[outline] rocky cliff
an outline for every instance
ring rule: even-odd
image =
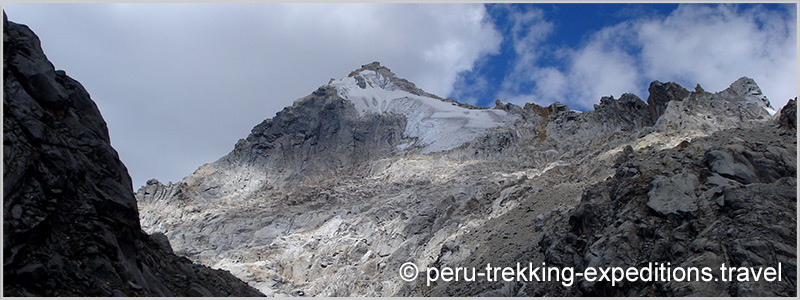
[[[165,233],[177,252],[205,265],[227,269],[268,295],[368,295],[793,295],[796,282],[796,194],[796,136],[793,105],[776,119],[769,103],[753,80],[743,77],[721,92],[708,93],[698,85],[692,92],[674,83],[652,82],[646,102],[631,94],[602,98],[592,111],[574,112],[562,104],[519,106],[498,101],[493,109],[477,108],[427,93],[375,62],[332,81],[260,124],[225,157],[203,166],[176,184],[151,180],[136,193],[145,231]],[[420,266],[482,267],[487,263],[510,266],[519,261],[578,267],[612,264],[635,266],[648,259],[676,264],[716,264],[722,262],[747,266],[783,263],[787,281],[771,285],[761,283],[692,285],[652,283],[617,286],[579,284],[569,288],[546,284],[479,282],[437,282],[428,287],[423,279],[405,283],[398,275],[399,266],[408,261]]]
[[[226,271],[217,270],[191,263],[188,259],[176,256],[164,234],[149,235],[141,229],[137,207],[127,170],[110,144],[107,127],[95,104],[82,86],[63,71],[56,71],[43,52],[37,36],[26,26],[7,21],[5,13],[3,22],[4,72],[3,123],[4,127],[3,204],[3,296],[257,296],[261,294]]]

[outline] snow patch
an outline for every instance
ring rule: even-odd
[[[438,152],[455,148],[479,136],[496,127],[510,127],[517,118],[508,114],[504,111],[495,109],[483,109],[479,110],[466,108],[434,98],[416,95],[397,86],[392,80],[375,71],[369,70],[364,70],[352,76],[332,81],[329,85],[337,90],[339,96],[352,102],[360,115],[375,114],[399,114],[405,116],[408,121],[404,132],[407,137],[418,139],[417,144],[423,146],[422,153]],[[403,145],[404,149],[410,145]]]

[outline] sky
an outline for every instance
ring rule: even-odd
[[[576,110],[590,110],[602,97],[633,93],[645,100],[650,81],[675,81],[691,91],[698,82],[706,91],[721,91],[741,76],[753,77],[777,110],[797,94],[797,21],[795,4],[344,4],[15,4],[3,5],[10,21],[28,25],[40,37],[44,51],[56,67],[82,83],[98,106],[109,128],[112,143],[131,174],[135,190],[151,178],[176,182],[203,164],[215,161],[232,150],[237,140],[247,136],[252,127],[328,82],[330,78],[341,78],[364,64],[376,61],[430,93],[481,106],[493,106],[496,99],[521,105],[530,102],[545,105],[558,101]]]

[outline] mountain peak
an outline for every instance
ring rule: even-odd
[[[326,86],[335,90],[337,96],[352,103],[359,116],[396,114],[404,116],[406,121],[405,136],[418,139],[419,146],[425,145],[421,153],[436,152],[451,149],[485,133],[492,128],[510,126],[517,118],[507,116],[505,111],[500,110],[480,109],[451,100],[447,100],[426,92],[407,80],[400,78],[378,62],[373,62],[362,66],[344,78],[332,81]]]
[[[409,260],[455,265],[474,253],[481,261],[495,263],[495,251],[481,251],[481,245],[506,245],[507,241],[530,244],[533,234],[543,237],[529,249],[512,244],[499,252],[518,258],[537,250],[539,260],[553,258],[574,265],[586,265],[600,257],[611,257],[621,249],[610,243],[630,234],[613,220],[641,221],[647,233],[674,227],[678,233],[702,241],[708,235],[682,231],[709,215],[704,224],[719,225],[720,237],[712,236],[727,247],[734,247],[741,237],[788,244],[792,237],[764,236],[758,226],[743,227],[751,234],[728,238],[725,232],[752,217],[731,221],[730,209],[741,206],[768,216],[792,207],[796,179],[785,178],[795,173],[792,109],[787,109],[781,130],[745,95],[758,95],[753,82],[744,79],[722,93],[691,92],[675,83],[652,82],[647,104],[634,94],[603,98],[593,111],[576,112],[557,102],[545,107],[534,104],[519,106],[497,100],[493,109],[469,109],[447,100],[432,99],[376,61],[326,85],[260,124],[224,158],[203,166],[176,185],[151,184],[137,191],[144,230],[163,230],[180,252],[244,277],[269,296],[300,292],[306,295],[410,295],[422,289],[396,280],[396,267]],[[632,260],[673,260],[671,249],[659,251],[664,257],[652,257],[634,242],[624,244]],[[380,264],[364,287],[330,284],[360,278],[364,273],[346,271]],[[483,228],[496,232],[528,227],[528,235],[508,235],[509,240],[496,241]],[[601,255],[559,249],[578,249],[574,241],[587,245],[602,244]],[[303,261],[302,272],[277,272],[298,261]],[[635,238],[654,245],[663,242],[650,233]],[[571,219],[589,226],[575,238]],[[439,285],[425,295],[437,295],[451,286]],[[793,226],[795,219],[783,218],[781,228]],[[693,261],[685,254],[672,263]],[[461,295],[477,295],[460,285]],[[752,202],[754,192],[769,196]],[[620,199],[635,209],[618,208]],[[592,217],[598,211],[611,222]],[[544,294],[548,288],[539,288],[530,294]],[[721,286],[712,293],[721,294],[728,290]],[[778,257],[766,249],[763,257]],[[476,285],[475,290],[486,291],[490,288]],[[589,288],[592,294],[606,291]],[[696,254],[717,257],[711,252]]]
[[[347,77],[352,77],[362,72],[367,70],[372,71],[379,73],[388,78],[395,77],[395,75],[390,69],[386,67],[381,65],[379,61],[375,61],[368,64],[363,65],[358,69],[351,72]]]
[[[728,89],[729,90],[745,99],[746,101],[750,102],[755,103],[761,106],[766,110],[772,115],[774,115],[776,111],[771,105],[767,97],[763,94],[761,90],[757,84],[752,78],[746,77],[741,77],[732,83]]]
[[[330,81],[328,85],[336,87],[338,91],[342,92],[354,86],[362,89],[375,88],[390,91],[403,91],[418,96],[431,98],[439,100],[445,100],[438,96],[427,92],[419,88],[413,83],[405,79],[397,77],[390,69],[382,65],[377,61],[363,65],[360,68],[353,71],[345,78]]]

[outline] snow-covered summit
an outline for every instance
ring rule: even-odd
[[[363,66],[342,79],[330,81],[329,86],[335,88],[339,96],[350,101],[361,116],[368,114],[398,114],[406,117],[405,136],[417,139],[417,145],[423,146],[422,153],[442,151],[457,147],[497,127],[509,127],[518,119],[502,110],[477,108],[446,100],[417,88],[413,83],[395,76],[388,68],[382,66],[377,62]]]

